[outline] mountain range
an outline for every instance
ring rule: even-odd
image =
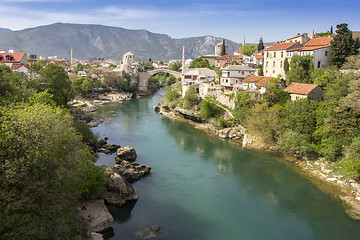
[[[100,25],[80,24],[57,23],[53,24],[15,31],[8,29],[0,29],[0,49],[14,49],[20,51],[24,51],[46,57],[51,56],[56,56],[59,58],[70,58],[70,49],[73,48],[75,59],[101,58],[117,60],[121,60],[123,55],[129,51],[135,54],[135,60],[140,61],[148,59],[159,60],[182,59],[182,47],[185,46],[185,58],[195,58],[202,55],[207,55],[214,54],[215,45],[223,40],[222,38],[210,36],[197,37],[176,39],[164,34],[154,33],[144,30],[131,30],[118,27],[113,27]],[[224,39],[229,48],[229,54],[240,48],[241,44]]]

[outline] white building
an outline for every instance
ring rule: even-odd
[[[225,92],[232,92],[235,86],[235,88],[240,85],[242,80],[246,78],[248,76],[255,75],[256,69],[243,65],[230,65],[230,66],[223,68],[222,69],[222,75],[220,81],[220,85],[225,87]]]
[[[182,97],[184,97],[186,92],[190,87],[194,87],[197,91],[199,94],[199,91],[200,83],[207,82],[215,82],[216,76],[217,76],[215,71],[207,68],[193,68],[195,69],[190,69],[185,72],[184,73],[182,77]]]

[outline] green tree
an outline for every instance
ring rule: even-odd
[[[259,42],[257,46],[257,49],[259,52],[263,50],[264,50],[264,45],[262,37],[261,39],[260,37]]]
[[[243,45],[242,48],[242,53],[245,55],[250,56],[257,50],[257,46],[255,45]]]
[[[307,137],[304,135],[294,131],[290,130],[289,130],[280,135],[278,143],[280,152],[297,156],[302,156],[309,157],[314,155],[315,153],[315,148],[313,144],[309,142]]]
[[[223,39],[221,49],[221,51],[220,55],[223,56],[227,54],[226,51],[225,39]]]
[[[301,83],[311,83],[311,79],[310,81],[309,76],[310,75],[313,68],[312,56],[306,56],[294,55],[291,60],[290,66],[290,70],[286,73],[286,78],[287,76],[288,83],[294,82]]]
[[[197,93],[196,89],[194,87],[190,87],[186,92],[184,98],[183,97],[184,103],[184,107],[185,109],[189,109],[196,104],[197,100],[198,100]]]
[[[260,64],[257,66],[258,70],[258,76],[264,76],[263,66],[264,65]]]
[[[81,63],[77,63],[77,64],[73,70],[76,75],[79,71],[83,71],[83,69],[84,69],[82,64]]]
[[[73,98],[73,94],[72,90],[71,83],[67,74],[63,68],[57,64],[50,64],[40,70],[39,72],[41,79],[41,89],[44,90],[49,89],[49,93],[53,95],[53,99],[55,103],[61,106],[66,106],[68,102]]]
[[[154,68],[154,66],[152,64],[151,59],[144,61],[141,63],[140,63],[144,68],[146,70],[153,70]]]
[[[2,111],[0,121],[0,190],[0,206],[2,210],[0,214],[0,228],[1,238],[8,239],[74,239],[78,233],[76,228],[76,224],[71,213],[79,198],[85,198],[99,194],[106,180],[102,170],[93,164],[94,158],[73,127],[73,119],[67,112],[59,108],[53,108],[47,105],[40,104],[26,105],[13,109]]]
[[[176,71],[180,71],[181,67],[182,67],[182,63],[180,62],[176,62],[169,64],[168,68],[171,70]]]
[[[210,65],[207,59],[203,59],[200,57],[198,58],[197,58],[194,60],[193,61],[190,65],[189,68],[210,68]]]
[[[204,100],[202,100],[200,106],[201,104],[200,113],[200,118],[205,121],[207,121],[211,119],[212,118],[216,118],[220,116],[221,114],[221,108],[219,107],[215,104],[211,102]]]
[[[286,93],[282,88],[281,89],[278,83],[274,82],[268,86],[266,91],[263,95],[263,101],[267,102],[271,105],[270,106],[277,104],[279,104],[283,106],[290,100],[290,95],[287,91]]]
[[[285,58],[284,63],[284,68],[285,74],[287,74],[290,68],[290,64],[289,63],[288,58]]]
[[[356,54],[355,43],[355,42],[352,36],[352,32],[348,29],[348,24],[344,23],[337,25],[336,35],[334,36],[332,41],[331,42],[331,46],[332,46],[331,50],[330,63],[331,64],[338,67],[339,69],[345,63],[346,57]]]
[[[91,92],[94,91],[93,82],[91,79],[87,78],[82,82],[81,88],[83,93],[86,94]]]

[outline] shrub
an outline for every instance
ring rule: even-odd
[[[288,154],[299,155],[307,157],[311,156],[315,153],[315,149],[313,144],[311,144],[305,136],[304,134],[301,134],[297,132],[289,130],[281,135],[280,135],[278,143],[280,152]]]

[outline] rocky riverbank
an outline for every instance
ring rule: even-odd
[[[98,141],[97,152],[102,152],[106,154],[111,154],[116,153],[114,160],[116,164],[113,168],[109,167],[105,167],[105,174],[109,180],[105,183],[105,188],[99,199],[95,199],[84,202],[76,209],[75,213],[78,220],[87,223],[88,227],[85,234],[90,239],[95,240],[99,240],[103,239],[101,233],[102,233],[112,228],[114,220],[107,207],[109,205],[120,207],[124,205],[138,200],[138,196],[135,189],[129,182],[133,182],[138,180],[150,172],[151,168],[145,165],[141,165],[135,162],[137,155],[135,149],[128,146],[122,147],[116,144],[110,144],[107,142],[108,138],[105,138]]]
[[[360,183],[350,180],[330,169],[332,165],[321,160],[314,161],[299,159],[293,156],[282,156],[288,161],[299,167],[299,173],[307,177],[323,191],[328,193],[332,196],[341,201],[348,215],[353,219],[360,220]],[[179,108],[171,109],[166,105],[159,105],[154,107],[154,110],[166,117],[186,122],[192,125],[196,128],[221,138],[228,139],[238,142],[243,148],[251,148],[273,153],[274,154],[279,154],[274,146],[268,146],[262,143],[261,139],[254,136],[249,135],[244,127],[240,126],[227,128],[220,128],[214,124],[206,123],[202,123],[199,118],[197,111],[186,110]]]

